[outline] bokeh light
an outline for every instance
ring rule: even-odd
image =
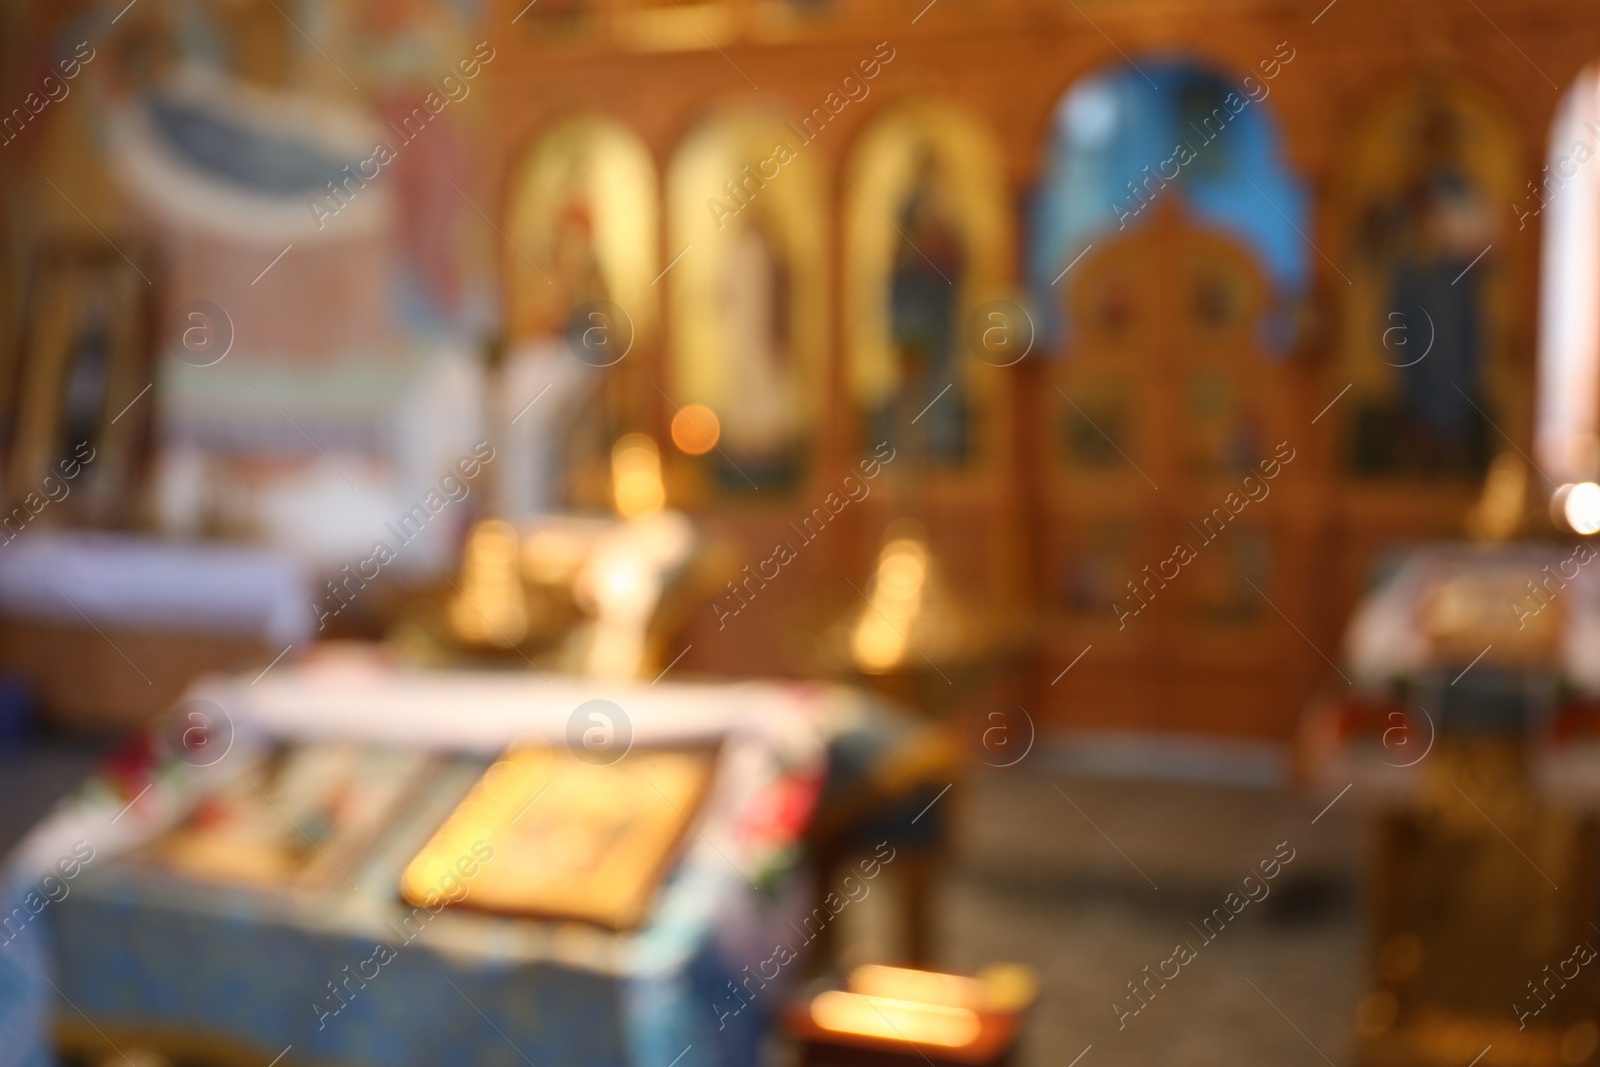
[[[665,506],[665,489],[662,481],[659,450],[655,442],[644,434],[635,433],[626,435],[617,441],[612,451],[613,489],[617,511],[625,518],[638,519],[657,513]]]
[[[673,442],[680,451],[692,456],[704,455],[715,447],[721,435],[721,424],[714,411],[705,405],[689,404],[680,409],[672,420],[670,430]]]
[[[1576,532],[1582,535],[1591,535],[1600,531],[1600,486],[1593,482],[1583,482],[1572,486],[1565,496],[1563,514],[1569,526]]]

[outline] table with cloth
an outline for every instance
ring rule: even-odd
[[[1411,548],[1385,567],[1352,617],[1345,644],[1345,681],[1307,710],[1300,737],[1301,764],[1323,810],[1361,810],[1369,842],[1363,902],[1369,951],[1355,1018],[1356,1062],[1364,1067],[1516,1067],[1592,1063],[1600,1041],[1595,977],[1585,975],[1586,988],[1545,1004],[1528,979],[1570,963],[1574,945],[1594,944],[1600,852],[1600,588],[1588,543],[1507,545],[1443,544]]]
[[[507,673],[413,672],[349,663],[279,668],[254,682],[242,677],[202,679],[177,708],[178,724],[201,715],[214,746],[203,759],[177,745],[138,770],[111,765],[32,831],[7,861],[0,942],[0,1067],[48,1067],[57,1044],[99,1057],[126,1043],[215,1062],[360,1065],[370,1067],[611,1064],[662,1067],[753,1063],[798,963],[758,987],[748,979],[813,904],[797,841],[819,797],[828,791],[828,749],[844,738],[909,736],[924,728],[857,692],[835,687],[757,683],[641,686]],[[401,944],[394,932],[411,912],[397,891],[401,871],[495,757],[516,740],[566,744],[573,709],[598,697],[620,708],[635,747],[722,742],[713,781],[642,925],[630,931],[445,908],[412,940]],[[423,748],[440,756],[441,766],[356,863],[313,894],[273,892],[197,881],[133,860],[133,852],[177,823],[202,795],[246,769],[276,744],[328,740]],[[394,952],[375,978],[351,986],[346,979],[382,943]],[[718,1013],[737,984],[754,1010]],[[905,798],[909,813],[927,800],[918,792]]]

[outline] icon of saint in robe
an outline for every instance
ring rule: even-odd
[[[516,337],[533,345],[521,358],[533,361],[520,372],[531,380],[561,378],[568,393],[564,412],[550,415],[553,438],[536,446],[549,455],[511,449],[500,476],[513,480],[506,499],[520,501],[546,497],[547,470],[562,471],[557,505],[601,509],[610,505],[609,461],[611,445],[621,435],[625,384],[607,369],[613,361],[611,342],[617,337],[610,315],[584,305],[610,299],[611,289],[599,251],[597,217],[606,205],[594,202],[591,157],[581,153],[566,161],[555,192],[543,208],[544,227],[526,247],[535,271],[522,271],[522,257],[510,261],[521,288],[516,323]],[[559,371],[537,366],[540,359],[556,360]],[[517,398],[514,413],[527,401]],[[531,428],[537,421],[524,420],[523,426]]]
[[[897,364],[899,387],[877,419],[881,437],[905,446],[932,466],[961,465],[969,457],[970,404],[960,362],[960,310],[968,259],[965,242],[953,219],[947,178],[937,157],[927,152],[918,161],[913,182],[895,222],[904,239],[898,243],[888,282],[890,333]]]
[[[1379,262],[1385,287],[1377,333],[1391,340],[1404,330],[1405,345],[1374,343],[1379,358],[1398,369],[1394,401],[1382,407],[1369,403],[1357,414],[1357,468],[1370,472],[1405,471],[1421,474],[1482,475],[1490,456],[1492,432],[1481,413],[1490,411],[1486,374],[1489,337],[1486,305],[1493,277],[1493,256],[1479,260],[1494,241],[1496,228],[1484,189],[1463,161],[1457,117],[1437,104],[1423,121],[1410,175],[1396,194],[1373,202],[1364,221],[1364,249]]]
[[[82,328],[73,341],[64,382],[59,429],[54,449],[58,457],[71,457],[76,448],[86,443],[92,448],[99,446],[111,385],[111,371],[114,325],[111,319],[112,312],[105,294],[93,293],[87,302]]]
[[[773,234],[769,223],[759,214],[737,226],[724,253],[717,290],[727,373],[725,400],[718,413],[723,429],[720,459],[738,469],[719,469],[719,482],[728,489],[745,489],[751,480],[760,486],[791,484],[798,475],[798,444],[803,416],[793,357],[790,312],[793,286],[784,250]]]
[[[537,272],[524,278],[528,296],[529,320],[521,324],[525,333],[534,336],[563,336],[571,329],[573,312],[586,302],[607,299],[609,292],[596,242],[595,210],[589,191],[588,161],[580,156],[569,163],[558,202],[552,208],[547,233],[536,258]]]

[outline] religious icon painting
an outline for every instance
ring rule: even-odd
[[[1104,625],[1116,620],[1115,606],[1129,598],[1128,582],[1131,576],[1138,576],[1141,517],[1127,514],[1104,514],[1077,518],[1064,531],[1062,550],[1058,555],[1054,594],[1056,605],[1080,620]]]
[[[1500,205],[1518,202],[1525,164],[1514,122],[1502,104],[1484,91],[1453,79],[1429,76],[1387,93],[1360,117],[1349,135],[1331,200],[1335,246],[1330,252],[1348,280],[1339,317],[1335,379],[1355,384],[1343,407],[1345,467],[1361,478],[1480,479],[1496,447],[1496,424],[1517,438],[1528,384],[1513,366],[1513,296],[1523,255],[1507,237],[1511,216]]]
[[[1173,320],[1148,262],[1148,235],[1140,233],[1087,255],[1058,295],[1076,326],[1065,347],[1070,357],[1049,363],[1049,385],[1041,400],[1046,416],[1047,467],[1054,473],[1054,491],[1063,500],[1077,496],[1092,482],[1098,495],[1109,482],[1144,481],[1133,464],[1152,461],[1154,429],[1148,388],[1141,388],[1140,371],[1158,353],[1169,353],[1174,346],[1163,344],[1162,329]]]
[[[318,892],[346,887],[345,872],[355,870],[399,815],[406,800],[423,788],[437,766],[434,756],[422,750],[332,741],[311,741],[275,747],[199,799],[186,818],[133,853],[136,862],[183,878],[263,890]]]
[[[866,440],[891,442],[927,469],[962,470],[997,452],[999,427],[993,416],[1005,368],[1024,357],[1033,337],[1032,321],[1018,304],[1004,299],[1013,238],[1002,153],[987,130],[958,107],[925,100],[899,106],[873,122],[851,154],[845,190],[848,376]]]
[[[432,906],[441,894],[467,908],[507,915],[582,921],[610,929],[631,930],[643,924],[710,789],[717,763],[717,747],[638,749],[612,763],[599,764],[565,749],[536,744],[513,747],[500,756],[403,871],[400,881],[401,896],[413,906]],[[469,887],[457,875],[473,870]]]
[[[1171,245],[1177,273],[1180,334],[1176,334],[1182,407],[1178,422],[1182,466],[1194,477],[1235,478],[1251,473],[1270,451],[1270,442],[1291,431],[1283,418],[1288,408],[1281,369],[1266,357],[1262,326],[1269,308],[1268,284],[1258,263],[1247,247],[1217,229],[1189,228]]]
[[[150,257],[135,250],[144,267],[98,244],[62,243],[42,250],[33,271],[20,364],[12,384],[14,411],[7,476],[10,504],[37,514],[47,497],[63,501],[64,513],[79,521],[105,525],[130,523],[139,519],[141,475],[150,443],[154,400],[146,395],[153,383],[153,312]]]
[[[1233,376],[1217,371],[1202,371],[1190,374],[1183,421],[1184,447],[1190,469],[1200,474],[1217,475],[1228,473],[1239,475],[1250,473],[1266,452],[1263,426],[1249,406],[1251,399]]]
[[[1203,633],[1225,626],[1248,626],[1260,621],[1265,610],[1260,590],[1272,588],[1272,540],[1270,531],[1263,524],[1243,523],[1210,543],[1197,536],[1190,541],[1197,549],[1193,563],[1186,566],[1193,576],[1186,579],[1184,592],[1189,622]]]
[[[1075,471],[1086,473],[1116,472],[1126,464],[1119,449],[1134,449],[1137,385],[1128,375],[1107,371],[1078,376],[1072,383],[1073,395],[1061,397],[1068,403],[1060,409],[1060,444],[1068,465]]]
[[[650,284],[658,269],[654,242],[638,238],[656,231],[656,171],[646,147],[635,134],[615,122],[593,118],[574,118],[558,125],[538,139],[513,175],[508,203],[506,265],[508,317],[513,338],[562,337],[593,325],[583,311],[601,300],[620,307],[631,320],[633,333],[648,333],[655,324]]]
[[[732,109],[709,118],[687,136],[675,156],[668,175],[669,247],[679,258],[669,275],[672,336],[669,400],[675,411],[701,404],[714,415],[701,430],[710,442],[700,452],[700,474],[716,493],[739,495],[759,489],[793,487],[802,477],[820,413],[826,349],[823,209],[818,162],[794,129],[764,112]]]
[[[506,379],[536,383],[535,389],[561,378],[562,386],[539,415],[512,426],[534,394],[505,396],[508,458],[503,476],[515,479],[514,470],[560,470],[559,503],[572,508],[610,508],[609,454],[612,443],[641,422],[641,357],[657,331],[657,297],[650,285],[659,272],[656,241],[640,237],[658,232],[657,176],[649,151],[633,132],[611,120],[578,116],[559,123],[537,139],[511,174],[503,247],[508,348]],[[507,485],[507,500],[514,504],[524,498],[525,484]],[[531,444],[535,424],[550,423],[550,438]]]

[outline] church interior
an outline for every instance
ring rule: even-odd
[[[1595,1067],[1599,1059],[1600,870],[1600,431],[1600,12],[1571,0],[170,0],[0,0],[0,1067],[1143,1067],[1272,1062],[1309,1067]]]

